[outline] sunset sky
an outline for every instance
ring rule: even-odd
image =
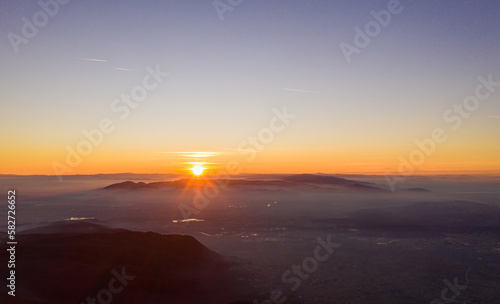
[[[220,17],[211,0],[176,1],[72,1],[58,6],[58,10],[33,37],[13,48],[10,32],[22,37],[23,17],[31,21],[43,8],[35,1],[0,1],[2,43],[0,47],[0,121],[1,131],[0,174],[55,174],[54,165],[59,164],[69,169],[65,174],[132,173],[186,173],[195,163],[202,163],[209,173],[218,173],[230,162],[237,162],[246,173],[374,173],[397,172],[402,158],[407,159],[418,148],[414,141],[431,138],[434,129],[443,129],[446,141],[438,143],[422,164],[415,167],[417,173],[500,173],[500,85],[492,86],[491,81],[500,82],[500,1],[401,1],[390,22],[347,62],[340,45],[344,42],[354,46],[355,27],[362,29],[375,18],[369,13],[388,9],[389,1],[243,1]],[[78,145],[87,140],[83,132],[99,128],[103,119],[106,131],[88,153],[72,164],[68,163],[68,149],[76,151]],[[478,99],[478,85],[480,95],[486,97],[470,110],[458,115],[453,105],[461,105],[470,97]],[[146,91],[146,98],[126,110],[122,95]],[[254,153],[248,137],[257,138],[260,151]],[[295,117],[285,121],[276,114],[284,111]],[[169,74],[157,82],[158,71]],[[483,84],[490,76],[490,89]]]

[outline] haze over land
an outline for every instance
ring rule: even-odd
[[[232,293],[202,285],[185,293],[159,287],[146,287],[151,303],[162,303],[166,298],[181,304],[197,296],[202,303],[250,303],[269,299],[272,290],[280,290],[289,303],[398,303],[431,302],[446,287],[442,282],[457,277],[460,284],[465,283],[465,273],[469,282],[460,299],[478,303],[490,303],[499,300],[500,209],[498,187],[499,177],[492,176],[480,178],[467,176],[413,177],[397,192],[388,190],[383,177],[371,176],[344,177],[320,174],[284,175],[243,175],[230,180],[149,175],[122,175],[67,176],[67,189],[55,187],[59,182],[56,177],[39,176],[27,177],[0,177],[1,188],[14,186],[20,194],[18,212],[23,215],[19,225],[21,248],[20,258],[27,260],[20,269],[26,272],[19,280],[19,294],[45,301],[82,301],[85,295],[95,293],[100,286],[92,281],[75,285],[66,281],[71,272],[51,274],[47,267],[57,262],[70,269],[80,263],[70,248],[87,248],[89,257],[84,260],[110,263],[85,274],[107,280],[110,269],[124,267],[137,277],[117,299],[118,303],[128,303],[143,291],[142,285],[167,284],[168,280],[175,280],[181,284],[200,284],[194,279],[182,279],[185,269],[174,272],[161,271],[184,245],[160,247],[159,235],[128,235],[125,230],[153,232],[165,235],[188,235],[222,256],[224,274],[215,277],[199,263],[197,270],[215,284],[234,285]],[[304,279],[292,271],[283,278],[284,273],[313,254],[319,238],[337,244],[329,257]],[[55,282],[64,281],[71,292],[63,295],[48,287],[41,289],[34,286],[35,273],[31,278],[26,277],[29,268],[36,269]],[[226,185],[205,204],[199,198],[206,185]],[[155,259],[148,258],[148,268],[140,271],[137,264],[143,255],[156,255]],[[40,248],[40,234],[48,235],[42,241],[51,252],[43,253]],[[147,250],[128,257],[121,255],[135,250]],[[146,249],[140,242],[146,242],[152,248]]]

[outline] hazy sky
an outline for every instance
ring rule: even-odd
[[[221,169],[231,160],[237,160],[245,172],[323,172],[328,173],[397,171],[402,157],[407,159],[418,147],[413,141],[430,137],[433,129],[442,128],[447,138],[415,168],[418,172],[454,171],[500,171],[500,85],[479,88],[480,96],[491,95],[461,114],[457,114],[454,104],[461,105],[469,95],[477,98],[478,76],[500,82],[500,1],[490,1],[393,1],[244,1],[225,12],[218,12],[211,1],[72,1],[66,4],[48,5],[47,14],[37,1],[0,1],[0,28],[3,41],[0,45],[0,119],[2,148],[0,162],[0,173],[33,174],[54,174],[54,161],[75,174],[125,172],[148,173],[178,173],[190,165],[183,162],[205,162],[208,169]],[[112,123],[102,140],[77,162],[67,163],[68,147],[74,151],[86,138],[81,131],[98,128],[102,119]],[[157,87],[147,92],[147,97],[128,112],[117,111],[118,105],[124,106],[121,96],[143,88],[146,75],[150,86],[155,82],[146,68],[170,73]],[[355,47],[356,26],[366,34],[366,24],[374,37],[351,55],[349,64],[340,46],[343,42]],[[388,5],[394,11],[386,25],[375,25],[371,11],[388,10]],[[247,142],[249,136],[260,138],[259,134],[267,140],[258,142],[260,151],[255,156],[247,150],[255,148]],[[286,126],[275,114],[284,109],[295,116]],[[214,152],[206,156],[179,152]],[[277,132],[269,133],[271,120]],[[221,0],[220,10],[229,1]]]

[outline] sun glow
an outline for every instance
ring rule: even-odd
[[[201,176],[203,173],[205,169],[202,165],[197,165],[193,166],[190,170],[192,171],[193,175],[197,176]]]

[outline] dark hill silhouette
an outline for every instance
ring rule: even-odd
[[[292,175],[283,177],[283,180],[303,183],[326,184],[347,185],[355,183],[354,181],[348,180],[346,179],[333,176],[320,175],[312,174],[300,174],[296,175]]]
[[[246,280],[237,280],[244,274],[236,270],[235,265],[204,246],[191,236],[181,235],[165,235],[149,232],[136,232],[125,230],[108,230],[99,228],[99,232],[86,233],[19,234],[17,239],[22,246],[16,247],[16,280],[17,284],[16,299],[22,303],[86,303],[86,297],[96,297],[97,293],[104,288],[108,288],[109,281],[114,277],[113,270],[134,277],[121,292],[113,296],[113,303],[233,303],[239,300],[252,300]],[[9,303],[6,298],[6,286],[1,286],[0,303]],[[54,227],[43,228],[38,231],[52,231]],[[6,253],[6,245],[2,244],[1,250]],[[3,273],[7,273],[7,267],[3,265]],[[65,227],[63,231],[71,231]]]
[[[302,187],[302,189],[306,189],[321,190],[330,189],[361,192],[387,192],[387,190],[376,187],[376,185],[372,183],[350,180],[333,176],[310,174],[301,174],[297,175],[285,175],[278,179],[267,180],[263,179],[233,179],[229,182],[225,180],[209,179],[205,178],[183,179],[172,181],[146,183],[142,182],[137,183],[129,181],[113,184],[102,188],[108,190],[128,190],[163,189],[182,189],[188,186],[201,186],[207,183],[211,183],[228,184],[229,187],[248,187],[261,189],[288,190],[297,187]]]
[[[54,222],[44,226],[23,231],[22,234],[39,234],[62,233],[84,233],[107,232],[111,232],[124,231],[124,229],[110,229],[106,227],[103,223],[97,220],[93,219],[86,219],[84,220],[70,220],[60,221]]]

